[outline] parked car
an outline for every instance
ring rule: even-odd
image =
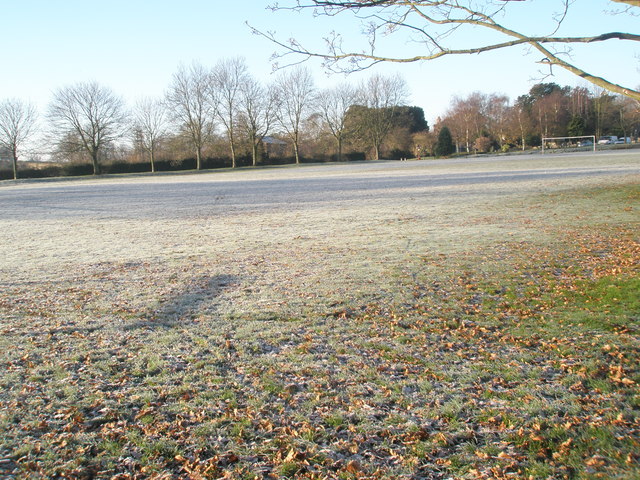
[[[577,147],[589,147],[593,146],[593,141],[589,140],[582,140],[584,141],[579,141],[577,145],[579,146]]]
[[[603,136],[598,140],[598,144],[612,144],[616,143],[618,139],[617,136]]]

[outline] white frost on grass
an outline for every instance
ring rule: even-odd
[[[423,256],[473,251],[494,242],[527,240],[534,243],[544,233],[537,228],[538,222],[566,222],[561,207],[540,202],[540,195],[568,191],[574,188],[614,184],[640,179],[639,155],[623,154],[481,159],[462,161],[381,162],[232,171],[182,175],[130,176],[12,184],[0,188],[0,287],[6,292],[27,292],[31,287],[57,283],[92,291],[91,307],[105,313],[122,302],[148,312],[149,308],[164,315],[215,315],[264,312],[293,316],[342,304],[358,304],[380,295],[392,295],[400,273]]]

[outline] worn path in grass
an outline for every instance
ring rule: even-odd
[[[507,157],[449,161],[382,162],[187,174],[5,183],[0,186],[0,306],[1,320],[0,475],[143,478],[151,476],[349,478],[532,477],[633,474],[638,431],[637,306],[633,301],[637,269],[639,154],[627,153]]]

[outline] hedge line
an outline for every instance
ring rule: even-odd
[[[18,163],[18,178],[42,178],[93,175],[93,169],[90,163],[57,164],[33,166]],[[143,173],[151,171],[150,162],[126,162],[109,162],[101,165],[103,174]],[[155,171],[160,172],[196,170],[196,159],[186,159],[179,161],[160,160],[155,162]],[[202,160],[201,169],[211,169],[228,168],[232,165],[229,158],[207,158]],[[294,157],[272,158],[264,161],[259,165],[282,165],[294,163]],[[3,165],[0,169],[0,180],[13,179],[13,172],[10,165]],[[306,163],[331,161],[331,158],[302,158],[301,162]],[[251,159],[247,157],[237,159],[237,167],[251,166]],[[364,160],[364,154],[347,155],[344,160]]]

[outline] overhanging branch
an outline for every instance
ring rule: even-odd
[[[329,71],[346,73],[365,69],[382,62],[407,63],[432,60],[445,56],[477,54],[522,45],[530,45],[545,55],[549,64],[556,65],[598,86],[640,101],[640,92],[614,83],[604,78],[590,74],[581,68],[553,53],[552,45],[591,44],[612,40],[640,42],[640,35],[626,32],[611,32],[590,36],[531,36],[520,33],[496,22],[494,17],[504,9],[504,5],[517,0],[500,0],[504,3],[492,10],[481,11],[460,0],[375,0],[345,1],[313,0],[307,1],[297,0],[295,6],[289,7],[274,6],[275,11],[284,8],[298,10],[308,8],[316,8],[316,14],[333,16],[349,10],[362,19],[361,11],[371,8],[374,13],[365,17],[377,21],[369,33],[369,51],[345,51],[342,47],[340,35],[335,34],[325,39],[328,48],[325,52],[309,49],[293,38],[285,43],[272,32],[264,32],[252,27],[253,32],[264,37],[283,50],[276,58],[299,57],[293,64],[313,58],[321,58]],[[377,52],[378,32],[381,28],[393,32],[404,29],[421,35],[428,53],[404,57],[384,55]],[[440,41],[458,28],[466,25],[488,29],[510,38],[505,41],[466,48],[448,48]],[[410,14],[421,20],[425,27],[410,24],[408,18]],[[443,33],[433,35],[427,25],[448,29]],[[635,7],[640,0],[615,0]],[[570,4],[566,2],[564,15]]]

